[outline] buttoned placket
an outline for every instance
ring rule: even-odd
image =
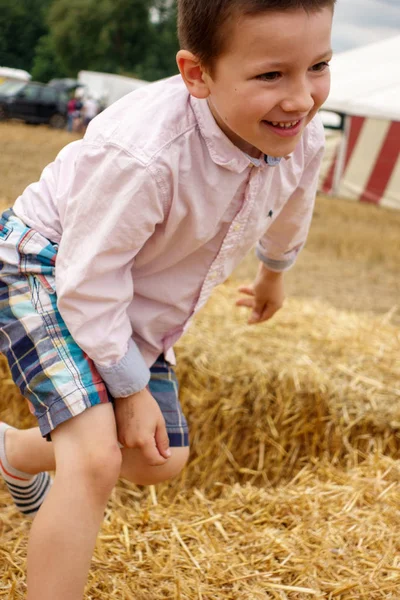
[[[223,281],[223,268],[226,260],[229,256],[234,254],[239,245],[241,240],[245,234],[247,225],[261,184],[262,176],[262,169],[258,168],[252,168],[245,192],[245,198],[242,206],[232,223],[224,239],[220,249],[209,270],[203,283],[198,300],[194,308],[193,312],[197,312],[202,307],[209,296],[210,290]]]
[[[250,215],[259,186],[260,173],[261,169],[255,168],[250,170],[248,181],[244,193],[244,200],[240,209],[232,222],[222,243],[219,251],[216,257],[212,263],[205,277],[197,299],[193,304],[192,308],[189,315],[182,325],[169,332],[162,340],[165,354],[168,350],[189,326],[193,316],[204,304],[208,298],[211,290],[223,280],[223,267],[225,258],[234,251],[244,233],[246,223]],[[251,168],[255,165],[249,165]]]

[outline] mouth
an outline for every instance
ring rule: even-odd
[[[302,127],[302,123],[304,119],[298,119],[300,120],[277,122],[279,121],[269,121],[265,120],[261,122],[279,136],[288,137],[297,135],[300,131]]]
[[[278,127],[281,129],[292,129],[296,127],[300,121],[301,120],[295,120],[297,121],[287,122],[276,122],[266,121],[266,122],[274,127]]]

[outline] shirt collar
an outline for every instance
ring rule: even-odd
[[[206,99],[200,99],[190,96],[190,102],[194,113],[197,120],[201,135],[205,141],[212,160],[217,164],[233,172],[241,173],[249,167],[249,160],[248,156],[233,144],[220,128],[216,122],[211,112]]]
[[[282,159],[282,157],[274,157],[265,154],[263,155],[264,161],[262,159],[260,155],[260,158],[256,158],[251,156],[246,153],[244,153],[252,165],[259,167],[263,166],[264,163],[269,166],[273,167],[279,165]],[[285,157],[285,159],[287,158],[289,157]]]

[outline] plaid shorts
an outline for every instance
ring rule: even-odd
[[[52,430],[60,424],[94,405],[113,401],[93,362],[77,345],[68,330],[57,308],[57,298],[55,286],[55,269],[57,246],[23,223],[11,210],[6,210],[0,218],[0,350],[7,358],[13,379],[29,403],[31,410],[36,417],[43,437],[49,438]],[[161,355],[152,367],[149,389],[159,405],[164,417],[171,447],[188,446],[188,427],[179,402],[177,381],[173,368]]]

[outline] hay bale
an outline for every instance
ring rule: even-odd
[[[255,328],[245,325],[246,310],[232,307],[236,295],[233,285],[221,287],[177,348],[182,399],[192,430],[192,459],[181,478],[174,483],[144,490],[121,481],[110,501],[94,555],[86,597],[95,600],[117,597],[122,599],[231,600],[297,600],[311,598],[331,600],[397,599],[400,582],[399,510],[400,470],[395,459],[399,456],[400,399],[399,330],[387,319],[340,312],[323,303],[291,300],[272,322]],[[0,482],[0,595],[15,600],[25,598],[25,560],[29,525],[14,509],[4,485]],[[0,364],[1,419],[27,427],[34,423],[2,360]]]
[[[308,463],[325,458],[335,464],[354,464],[372,451],[399,457],[400,443],[400,335],[399,328],[391,324],[389,316],[381,317],[339,311],[320,301],[291,300],[270,323],[251,327],[246,324],[247,311],[233,306],[236,295],[235,286],[229,285],[218,288],[206,309],[199,314],[194,324],[177,346],[178,368],[182,400],[191,428],[192,449],[191,468],[187,471],[185,483],[209,489],[217,482],[231,483],[246,482],[263,485],[291,477]]]
[[[37,426],[37,421],[30,413],[27,403],[21,395],[17,387],[12,380],[6,359],[3,355],[0,354],[0,420],[8,423],[13,426],[21,428],[27,428]]]
[[[386,454],[396,458],[400,456],[400,331],[388,318],[338,311],[323,302],[292,299],[270,323],[251,327],[246,325],[247,310],[234,307],[236,288],[231,284],[219,288],[204,311],[197,316],[195,322],[177,346],[178,366],[182,403],[191,427],[191,465],[182,478],[181,484],[220,492],[215,483],[249,482],[256,485],[275,484],[282,478],[288,480],[307,464],[324,458],[335,464],[355,464],[370,452]],[[32,427],[36,423],[11,379],[4,358],[0,359],[0,418],[18,427]]]
[[[124,482],[116,488],[110,501],[96,547],[85,598],[89,600],[108,600],[113,597],[128,600],[166,599],[187,600],[294,600],[317,599],[334,600],[397,599],[400,582],[400,514],[398,507],[400,476],[398,463],[387,457],[369,457],[364,464],[345,472],[323,461],[316,467],[306,466],[291,483],[262,488],[249,485],[222,486],[220,496],[213,500],[196,487],[172,498],[168,491],[140,491]],[[0,595],[15,600],[25,598],[25,563],[28,523],[20,519],[13,508],[3,506],[4,494],[0,492],[0,532],[2,543],[0,551]]]

